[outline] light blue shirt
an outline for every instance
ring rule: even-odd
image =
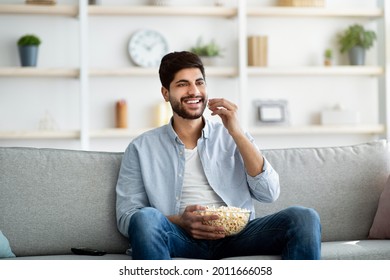
[[[146,207],[154,207],[167,216],[179,214],[181,194],[183,185],[183,178],[185,166],[185,146],[179,138],[170,124],[151,130],[135,138],[128,146],[123,157],[116,189],[117,194],[116,209],[118,229],[123,235],[128,236],[128,229],[131,216],[140,209]],[[247,174],[242,157],[232,137],[221,123],[206,120],[201,136],[198,140],[197,146],[202,165],[209,184],[228,206],[244,208],[252,210],[252,219],[255,215],[252,198],[262,202],[274,202],[278,197],[280,192],[279,177],[277,173],[265,158],[263,172],[254,177]],[[247,133],[247,137],[255,145],[253,138]]]

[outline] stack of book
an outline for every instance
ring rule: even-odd
[[[263,67],[267,66],[268,61],[267,56],[268,58],[268,37],[266,36],[249,36],[248,39],[248,66],[252,66]]]
[[[54,5],[56,4],[56,0],[26,0],[26,4],[31,4],[46,5]]]

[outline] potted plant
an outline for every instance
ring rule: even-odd
[[[196,54],[201,57],[202,61],[207,65],[208,64],[214,64],[212,63],[217,57],[221,56],[222,49],[221,48],[214,40],[212,40],[208,43],[204,43],[202,42],[202,38],[199,38],[195,46],[190,49],[190,51]]]
[[[341,53],[348,52],[349,56],[350,64],[353,65],[365,65],[365,51],[373,46],[373,44],[377,37],[375,32],[371,30],[365,30],[363,26],[358,24],[348,26],[348,29],[343,33],[339,36],[340,51]]]
[[[38,48],[41,43],[41,40],[35,35],[30,34],[26,34],[19,39],[17,43],[19,51],[20,60],[23,67],[30,66],[35,67],[37,64]]]
[[[327,48],[324,53],[324,65],[327,66],[331,66],[332,64],[333,57],[333,53],[332,49],[328,48]]]

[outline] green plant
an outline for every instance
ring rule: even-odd
[[[325,50],[324,55],[325,58],[330,59],[333,57],[333,53],[332,49],[329,49],[329,48]]]
[[[210,42],[205,44],[202,42],[202,38],[199,38],[196,45],[189,50],[199,56],[206,56],[210,57],[217,56],[221,55],[222,50],[221,50],[220,46],[216,44],[214,40],[213,40]]]
[[[340,48],[340,52],[343,53],[348,51],[352,48],[356,46],[360,46],[364,48],[364,49],[368,49],[372,47],[373,44],[376,39],[376,33],[373,31],[369,30],[365,30],[363,26],[358,24],[356,24],[348,27],[348,28],[344,33],[340,35],[339,40]]]
[[[26,34],[19,39],[17,43],[18,46],[28,46],[32,45],[39,46],[41,44],[41,40],[36,36],[31,34]]]

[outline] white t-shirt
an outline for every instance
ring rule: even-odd
[[[201,161],[196,147],[192,150],[186,149],[185,152],[186,162],[184,176],[183,187],[180,206],[180,212],[183,212],[188,205],[194,205],[196,204],[206,206],[213,206],[217,207],[221,206],[226,205],[213,189],[210,186],[205,175]]]

